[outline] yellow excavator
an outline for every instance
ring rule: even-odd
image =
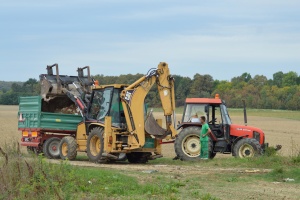
[[[62,159],[74,160],[78,152],[86,152],[90,161],[95,162],[99,162],[118,161],[127,159],[131,163],[145,163],[150,160],[162,157],[161,150],[161,140],[167,138],[175,138],[177,133],[175,129],[175,107],[174,78],[171,76],[167,62],[160,62],[157,68],[150,69],[146,75],[130,85],[121,84],[105,85],[94,84],[88,103],[81,100],[83,98],[66,91],[65,91],[81,110],[83,118],[82,122],[78,124],[76,134],[63,137],[59,145],[60,155]],[[154,84],[156,84],[164,113],[166,123],[165,128],[162,128],[162,119],[155,120],[151,110],[148,114],[144,102],[147,95]]]

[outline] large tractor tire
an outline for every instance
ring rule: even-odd
[[[263,154],[263,150],[261,146],[257,140],[250,138],[245,138],[240,140],[234,145],[233,150],[233,154],[235,157],[242,158],[247,158],[252,157],[259,156]]]
[[[46,157],[50,159],[59,159],[60,157],[59,146],[61,139],[56,137],[52,137],[54,138],[50,138],[45,141],[43,145],[43,152]]]
[[[134,152],[126,154],[128,161],[128,162],[133,163],[140,163],[138,164],[147,163],[149,159],[149,158],[151,155],[151,153],[137,152]]]
[[[93,128],[89,133],[89,135],[87,141],[87,153],[88,157],[91,162],[103,162],[102,153],[103,155],[104,147],[104,140],[103,136],[104,132],[104,129],[100,127],[95,127],[97,128]]]
[[[77,155],[77,144],[76,139],[70,136],[67,136],[63,138],[62,139],[59,146],[60,154],[60,158],[64,160],[75,160],[75,159]]]
[[[174,147],[177,156],[180,160],[185,161],[196,161],[200,159],[200,152],[201,148],[200,141],[200,136],[201,128],[199,127],[191,126],[193,127],[189,127],[185,128],[180,132],[175,140]],[[213,143],[211,139],[209,139],[209,158],[211,159],[216,155],[213,151]]]

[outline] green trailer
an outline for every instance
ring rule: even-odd
[[[74,114],[69,114],[55,113],[54,111],[62,107],[74,105],[72,101],[65,97],[58,97],[52,100],[48,101],[44,101],[41,96],[30,96],[26,97],[20,97],[19,100],[18,123],[18,130],[22,132],[21,146],[27,146],[27,149],[36,153],[42,153],[49,158],[59,158],[58,146],[61,138],[67,135],[75,135],[78,123],[82,122],[82,116],[76,113]]]

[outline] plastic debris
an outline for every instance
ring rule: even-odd
[[[254,170],[245,170],[246,173],[259,173],[261,171],[257,169]]]
[[[158,170],[146,170],[141,172],[146,173],[148,173],[149,174],[158,172]]]
[[[294,182],[296,180],[294,179],[287,178],[282,180],[285,182]]]

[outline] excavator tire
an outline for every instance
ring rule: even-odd
[[[60,158],[59,145],[59,144],[61,140],[62,139],[55,137],[51,138],[50,138],[44,142],[43,147],[43,152],[45,156],[49,159],[58,159]]]
[[[67,136],[63,138],[62,139],[59,146],[60,154],[61,159],[66,160],[75,160],[75,159],[77,155],[77,144],[76,139],[70,136]]]
[[[133,163],[140,163],[138,164],[147,163],[149,159],[149,158],[151,155],[151,153],[137,152],[134,152],[126,154],[128,161],[128,162]]]
[[[240,140],[234,145],[233,150],[233,155],[238,158],[246,158],[259,156],[263,154],[263,150],[260,144],[256,139],[250,138],[245,138]]]
[[[192,126],[190,127],[184,128],[178,135],[176,139],[175,138],[174,146],[175,152],[177,156],[176,157],[183,161],[198,161],[200,158],[200,152],[201,148],[200,141],[200,137],[201,127]],[[213,143],[211,139],[209,139],[209,158],[211,159],[215,157],[216,153],[213,153]]]
[[[104,147],[104,140],[103,136],[104,132],[104,129],[100,127],[97,127],[90,130],[89,135],[87,141],[87,153],[88,157],[91,162],[103,162],[102,153],[103,155]]]

